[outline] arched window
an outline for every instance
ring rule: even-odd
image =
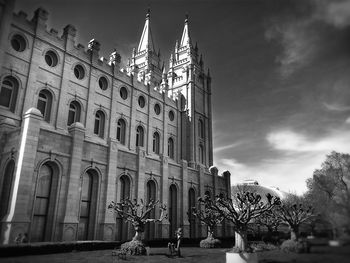
[[[119,196],[119,201],[130,199],[131,189],[131,184],[130,180],[127,175],[122,175],[119,180],[120,187]],[[123,241],[127,240],[128,236],[128,233],[129,223],[123,218],[118,214],[117,217],[117,225],[116,240]],[[126,208],[124,207],[124,209],[128,209]]]
[[[130,184],[131,186],[130,180],[126,175],[122,175],[120,179],[120,201],[125,200],[130,198]]]
[[[195,217],[192,212],[192,208],[196,206],[195,201],[195,191],[192,187],[189,189],[188,198],[188,209],[189,209],[188,213],[190,225],[190,238],[194,238],[196,233],[195,228],[196,222]]]
[[[169,158],[174,159],[174,140],[171,138],[169,138],[168,141],[168,154]]]
[[[174,234],[177,229],[177,198],[178,200],[177,193],[177,189],[175,185],[173,183],[170,187],[169,192],[169,199],[168,206],[169,204],[168,216],[170,224],[170,228],[169,237],[172,238],[174,237]]]
[[[199,163],[202,163],[203,165],[204,161],[204,150],[202,145],[200,144],[198,148],[198,159]]]
[[[204,138],[204,125],[202,120],[200,118],[198,121],[198,134],[199,138]]]
[[[81,197],[80,215],[79,222],[79,232],[78,239],[81,240],[87,240],[90,213],[92,192],[92,177],[89,173],[85,173],[82,178]]]
[[[157,154],[161,153],[160,152],[160,136],[158,132],[154,132],[153,137],[153,152]]]
[[[69,109],[67,125],[69,126],[74,123],[80,121],[81,108],[80,104],[76,101],[72,101],[70,104]]]
[[[44,90],[40,91],[37,104],[37,107],[42,114],[45,121],[49,122],[50,120],[51,111],[52,103],[52,94],[47,90]]]
[[[48,213],[50,209],[52,212],[52,205],[54,201],[54,196],[52,192],[53,188],[52,186],[53,176],[53,171],[52,166],[46,163],[42,165],[39,171],[39,175],[35,197],[34,206],[34,211],[33,218],[31,226],[31,242],[37,242],[46,241],[50,238],[48,235],[48,231],[50,231],[49,224],[50,219],[52,219],[52,213]]]
[[[83,176],[82,180],[81,195],[81,201],[80,212],[78,238],[80,240],[86,240],[88,237],[88,230],[89,224],[90,214],[92,191],[92,177],[89,173],[85,173]]]
[[[83,174],[81,185],[81,190],[80,211],[78,229],[78,240],[89,240],[93,239],[94,221],[96,210],[97,188],[97,173],[94,169],[90,169]]]
[[[102,138],[104,137],[104,131],[105,121],[105,117],[104,113],[100,110],[98,110],[95,115],[94,133],[95,134]]]
[[[143,147],[144,145],[144,130],[142,126],[138,126],[136,132],[136,146],[140,146]]]
[[[117,125],[117,134],[116,138],[121,144],[125,144],[126,125],[125,121],[123,119],[119,119]]]
[[[153,180],[149,180],[147,183],[147,200],[146,198],[147,205],[151,200],[156,201],[156,185],[154,181]],[[155,236],[155,225],[152,221],[152,223],[146,224],[145,231],[145,236],[147,240],[153,239]],[[148,218],[155,218],[155,209],[154,209],[148,214]]]
[[[6,77],[5,77],[2,83],[0,93],[0,105],[5,107],[9,109],[12,112],[16,111],[15,110],[16,102],[18,92],[19,84],[17,80],[13,77],[12,76],[8,76]]]
[[[0,220],[7,214],[9,206],[9,204],[11,193],[13,179],[15,164],[14,160],[10,160],[6,166],[4,176],[3,174],[3,179],[1,191],[1,196],[0,201],[1,199],[0,206]]]

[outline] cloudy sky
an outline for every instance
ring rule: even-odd
[[[205,66],[209,67],[212,74],[214,147],[214,161],[220,171],[227,169],[231,171],[233,184],[248,179],[254,179],[267,186],[276,186],[283,190],[301,193],[306,190],[305,181],[332,150],[350,153],[350,0],[212,0],[160,0],[156,1],[132,0],[17,0],[16,10],[24,10],[31,16],[33,11],[41,5],[50,12],[49,26],[60,30],[67,24],[74,24],[78,30],[78,42],[86,45],[91,38],[99,40],[102,46],[101,56],[108,57],[113,48],[117,48],[125,63],[140,39],[147,7],[151,7],[151,24],[155,45],[160,48],[163,60],[167,62],[176,40],[181,38],[185,13],[190,15],[190,32],[193,42],[198,42],[199,51],[203,54]]]

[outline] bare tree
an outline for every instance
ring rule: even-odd
[[[277,217],[274,210],[270,210],[272,211],[268,211],[260,216],[256,218],[255,223],[261,226],[265,226],[267,229],[269,234],[274,233],[272,232],[277,232],[278,227],[282,224],[282,222],[281,218]]]
[[[282,201],[280,206],[276,210],[276,215],[285,223],[289,225],[291,232],[291,240],[296,241],[299,235],[299,228],[302,223],[310,222],[313,217],[315,216],[312,207],[307,203],[306,198],[294,195],[291,195]]]
[[[246,251],[248,247],[247,233],[249,224],[262,215],[267,212],[272,210],[276,206],[280,205],[280,201],[279,197],[275,197],[270,194],[266,194],[266,201],[263,202],[261,197],[259,194],[252,192],[246,192],[242,191],[235,194],[233,199],[221,197],[218,197],[213,207],[227,219],[231,221],[236,232],[235,237],[235,247],[240,251]]]
[[[159,201],[155,201],[151,200],[146,204],[141,198],[139,204],[135,198],[133,201],[127,199],[117,203],[112,201],[108,208],[113,210],[132,224],[135,230],[135,234],[131,242],[127,242],[125,248],[129,254],[144,254],[146,251],[142,242],[141,241],[142,234],[144,231],[146,224],[152,222],[160,222],[167,217],[166,210],[166,206],[159,204]],[[161,212],[159,218],[157,219],[148,218],[150,213],[158,204]],[[138,243],[136,246],[134,242]],[[133,242],[134,244],[128,245]]]
[[[200,208],[192,207],[192,214],[196,217],[208,227],[207,236],[206,240],[202,240],[200,245],[201,247],[215,247],[216,244],[220,241],[214,238],[214,231],[216,226],[223,221],[224,218],[222,214],[215,209],[213,209],[214,206],[214,202],[209,195],[205,195],[205,197],[203,198],[198,198],[198,202]],[[202,245],[203,241],[205,241],[204,242],[203,246]]]

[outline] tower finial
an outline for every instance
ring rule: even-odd
[[[166,78],[167,75],[164,62],[163,61],[162,70],[162,77],[165,78]]]
[[[145,50],[149,50],[153,52],[155,52],[155,50],[152,35],[150,25],[150,10],[148,7],[148,12],[147,12],[144,26],[139,44],[137,49],[137,53],[138,53]]]
[[[180,43],[180,47],[189,46],[191,46],[191,43],[189,31],[188,26],[189,28],[188,21],[188,14],[186,14],[186,20],[185,18],[184,28],[182,36]]]
[[[185,23],[188,23],[189,16],[187,12],[185,15]]]
[[[150,16],[150,11],[151,13],[150,6],[148,6],[146,17],[147,20]]]

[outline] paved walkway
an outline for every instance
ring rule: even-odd
[[[87,251],[44,255],[38,255],[17,257],[5,258],[0,258],[0,263],[86,263],[127,263],[131,262],[140,263],[157,263],[162,262],[171,263],[175,263],[179,262],[184,263],[198,263],[225,263],[225,252],[229,249],[206,249],[185,247],[181,250],[183,257],[181,258],[170,258],[167,256],[168,250],[167,248],[152,248],[149,256],[127,256],[126,260],[118,259],[112,256],[112,250]],[[350,246],[345,247],[334,248],[326,247],[315,247],[310,254],[305,254],[285,253],[280,250],[263,252],[258,253],[259,262],[262,263],[332,263],[346,263],[350,262]]]

